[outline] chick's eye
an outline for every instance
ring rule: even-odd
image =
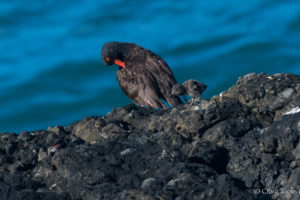
[[[110,59],[109,57],[108,57],[106,57],[106,61],[108,61],[109,63]]]

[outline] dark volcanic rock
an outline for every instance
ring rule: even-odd
[[[90,200],[111,199],[174,199],[179,200],[204,199],[297,199],[300,195],[300,159],[300,77],[292,74],[280,74],[270,75],[253,73],[240,78],[237,84],[219,96],[215,96],[209,101],[205,100],[195,103],[190,103],[165,110],[156,110],[129,105],[115,109],[106,116],[98,117],[89,117],[65,127],[57,126],[44,131],[24,132],[19,135],[8,133],[0,134],[0,200],[34,199]]]

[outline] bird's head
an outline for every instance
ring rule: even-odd
[[[123,68],[125,67],[124,57],[122,51],[123,50],[122,43],[116,42],[109,42],[105,44],[102,49],[101,56],[102,60],[105,65],[111,65],[116,64]]]

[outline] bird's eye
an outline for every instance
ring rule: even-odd
[[[106,61],[108,61],[109,63],[110,59],[109,57],[108,57],[106,57]]]

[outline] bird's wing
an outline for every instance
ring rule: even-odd
[[[117,74],[117,78],[119,82],[120,86],[126,95],[130,98],[136,103],[143,106],[148,106],[154,108],[167,108],[167,106],[159,99],[163,97],[162,96],[159,90],[159,88],[156,80],[151,73],[150,73],[145,69],[138,67],[137,67],[133,70],[129,70],[131,71],[124,69],[118,70]]]
[[[172,89],[172,88],[177,82],[171,70],[165,61],[159,56],[150,51],[148,52],[151,52],[145,55],[147,55],[145,65],[145,67],[155,78],[156,79],[163,97],[167,102],[173,106],[177,105],[183,103],[177,95],[170,96]]]
[[[147,54],[146,62],[146,68],[155,76],[159,76],[157,77],[163,78],[162,81],[165,77],[172,85],[172,86],[176,84],[177,82],[171,70],[165,61],[159,56],[150,51],[149,52],[151,53]]]

